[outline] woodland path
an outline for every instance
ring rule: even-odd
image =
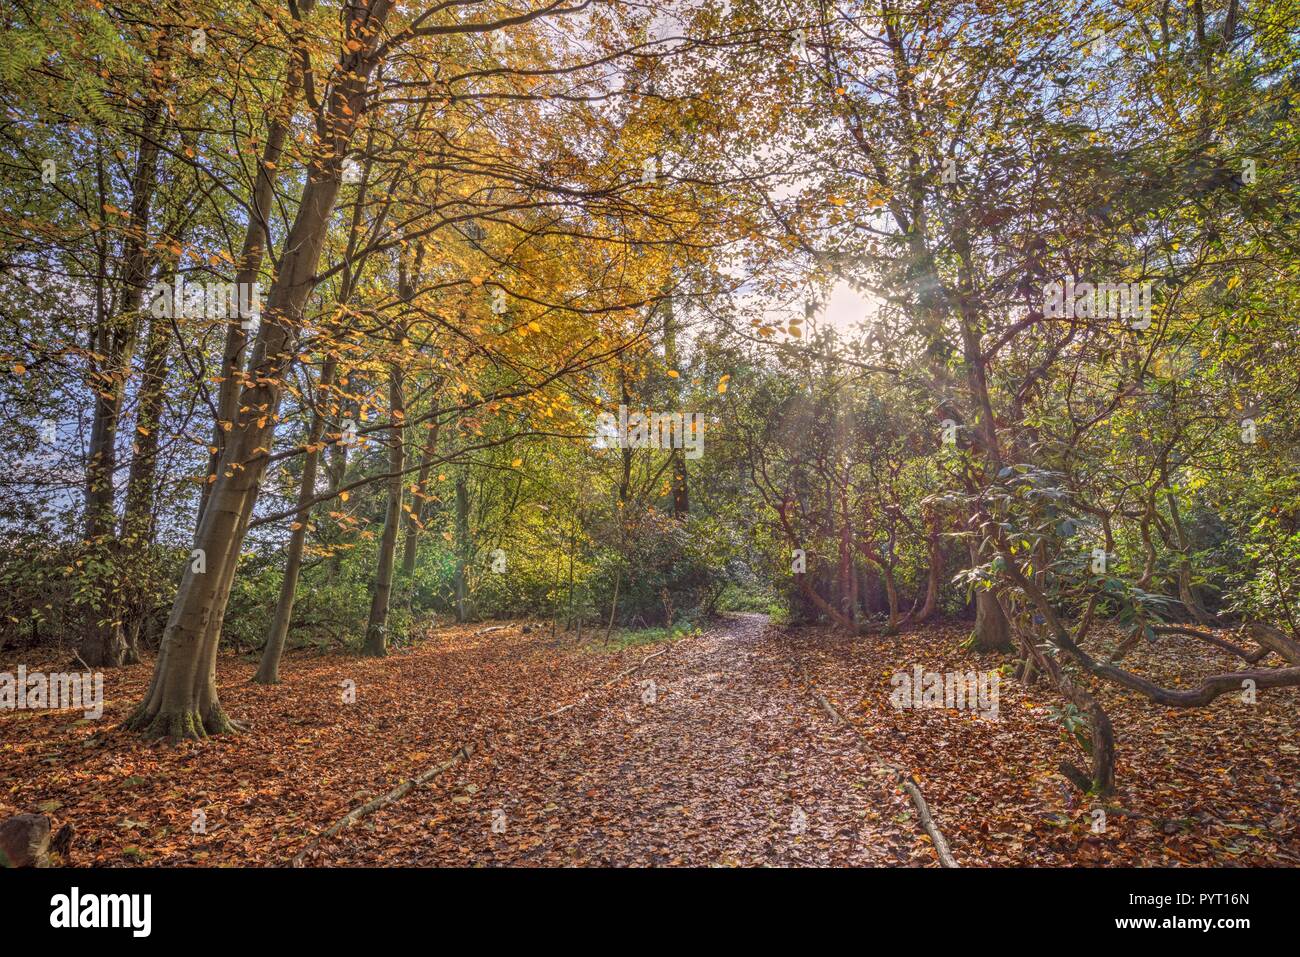
[[[435,866],[442,865],[840,865],[935,864],[933,851],[917,847],[918,826],[906,795],[872,774],[870,762],[851,731],[836,723],[820,708],[800,676],[797,649],[760,615],[734,615],[675,645],[634,673],[561,713],[494,738],[491,745],[326,843],[314,864]]]

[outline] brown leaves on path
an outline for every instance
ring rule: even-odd
[[[761,616],[735,616],[684,642],[628,682],[618,683],[555,718],[496,736],[491,748],[340,836],[324,863],[380,865],[683,865],[706,866],[930,864],[934,854],[916,835],[906,799],[864,774],[859,747],[849,730],[831,724],[806,694],[794,661]]]

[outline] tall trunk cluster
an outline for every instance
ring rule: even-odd
[[[123,543],[116,537],[115,484],[119,427],[140,323],[140,312],[151,267],[149,240],[152,204],[157,185],[161,135],[164,124],[162,102],[158,95],[144,103],[135,168],[132,175],[129,217],[123,245],[123,268],[117,312],[97,329],[90,379],[95,398],[86,474],[85,504],[85,539],[110,569],[121,562]],[[120,572],[114,570],[103,583],[103,598],[88,614],[78,651],[82,660],[91,667],[116,667],[139,659],[125,626],[127,599]],[[151,333],[151,351],[157,345]]]
[[[340,189],[343,160],[364,107],[368,78],[374,64],[367,49],[382,32],[390,4],[375,0],[366,6],[350,8],[345,33],[358,42],[340,58],[337,83],[331,86],[317,124],[317,141],[300,202],[267,301],[250,360],[252,374],[242,386],[236,415],[226,437],[195,538],[196,559],[186,566],[167,624],[150,688],[128,724],[148,734],[182,738],[225,732],[234,727],[220,705],[215,680],[217,641],[238,558],[273,442],[285,375],[296,357],[298,332],[306,302],[316,283],[316,273],[330,217]]]

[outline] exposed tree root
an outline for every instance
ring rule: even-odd
[[[1058,771],[1072,783],[1082,793],[1086,795],[1093,790],[1093,782],[1090,776],[1076,765],[1067,761],[1061,761],[1058,765]]]
[[[122,724],[125,729],[141,733],[146,739],[166,739],[173,743],[183,740],[205,740],[209,735],[203,718],[197,711],[163,712],[152,714],[142,706]]]
[[[215,703],[204,716],[197,709],[178,712],[153,712],[143,704],[122,723],[121,727],[126,730],[136,732],[149,739],[166,739],[174,744],[184,740],[204,740],[215,735],[238,733],[246,730],[243,726],[229,718],[220,705]]]
[[[209,736],[238,733],[245,731],[245,727],[229,717],[219,703],[211,706],[203,719],[203,727]]]

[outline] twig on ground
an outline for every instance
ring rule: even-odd
[[[936,824],[920,789],[914,779],[903,770],[876,757],[860,729],[845,718],[813,684],[805,663],[800,659],[799,666],[805,681],[813,697],[834,722],[847,726],[856,736],[874,765],[889,772],[897,784],[905,790],[917,812],[921,825],[931,840],[942,866],[950,868],[960,868],[959,864],[953,856],[946,839]]]

